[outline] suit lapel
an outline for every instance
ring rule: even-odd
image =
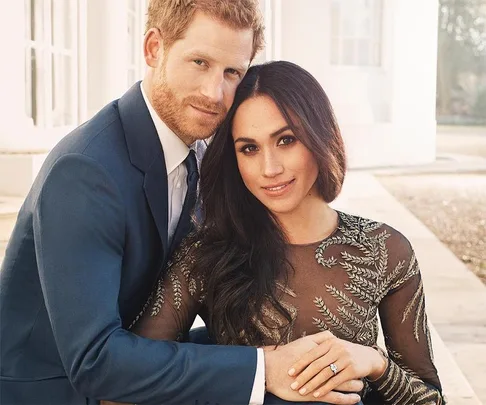
[[[163,245],[165,256],[168,254],[168,191],[166,165],[162,154],[162,159],[156,159],[145,174],[144,183],[144,190],[152,215],[153,216]]]
[[[155,127],[140,89],[140,82],[138,82],[117,102],[124,131],[131,163],[144,173],[144,181],[143,186],[145,195],[153,217],[164,248],[164,262],[168,254],[168,190],[166,164],[161,144]]]

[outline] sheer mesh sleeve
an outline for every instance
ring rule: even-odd
[[[441,387],[436,368],[433,363],[433,355],[425,308],[425,299],[422,281],[418,264],[414,253],[409,242],[400,234],[397,239],[391,243],[390,259],[399,260],[405,264],[404,269],[398,277],[394,278],[388,292],[379,305],[379,311],[389,358],[389,362],[386,372],[378,379],[369,384],[380,394],[386,404],[443,404],[444,400],[441,394]]]
[[[194,271],[195,253],[200,245],[193,234],[185,239],[168,264],[167,270],[157,283],[154,290],[148,300],[139,316],[135,320],[129,328],[136,334],[145,337],[158,340],[173,340],[180,341],[189,330],[204,300],[204,279]]]
[[[155,340],[171,340],[180,341],[189,330],[204,300],[204,285],[202,277],[194,273],[195,252],[199,245],[195,235],[190,235],[183,241],[171,260],[168,264],[167,270],[158,281],[155,288],[144,307],[129,328],[133,332],[138,335]],[[123,405],[122,403],[107,401],[101,401],[101,405]]]

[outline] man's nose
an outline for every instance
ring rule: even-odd
[[[209,101],[213,103],[221,103],[223,100],[224,75],[218,72],[214,72],[211,74],[207,74],[202,84],[200,89],[200,93]]]

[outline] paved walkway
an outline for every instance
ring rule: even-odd
[[[432,334],[437,367],[450,405],[481,404],[478,395],[486,405],[486,287],[412,214],[386,191],[372,174],[362,171],[350,171],[344,185],[343,192],[333,206],[341,210],[388,223],[406,235],[411,241],[415,249],[422,270],[426,293],[428,317],[432,325]]]

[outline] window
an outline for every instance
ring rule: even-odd
[[[128,0],[128,11],[127,15],[128,19],[127,23],[128,47],[127,61],[128,69],[127,80],[128,78],[128,86],[133,85],[136,81],[141,79],[143,75],[144,64],[142,44],[145,25],[145,20],[146,0]]]
[[[331,29],[331,64],[336,65],[367,66],[381,66],[383,0],[332,0]]]
[[[77,0],[25,0],[26,30],[25,62],[26,90],[26,113],[38,127],[49,128],[76,125],[78,120],[78,103],[77,31]]]

